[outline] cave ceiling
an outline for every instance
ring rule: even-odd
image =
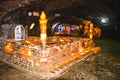
[[[0,1],[0,15],[8,10],[9,11],[13,8],[23,5],[27,5],[28,4],[32,5],[31,8],[31,10],[37,11],[41,11],[44,10],[48,15],[51,14],[56,13],[64,15],[71,15],[76,17],[90,20],[101,26],[102,26],[100,21],[101,21],[105,22],[105,20],[109,20],[105,23],[101,23],[105,25],[111,24],[110,25],[118,24],[120,19],[119,18],[120,8],[119,10],[120,4],[119,6],[120,2],[119,0],[17,0],[13,1],[9,0],[3,0],[5,1]],[[102,19],[103,17],[103,21]],[[10,5],[7,5],[8,4]]]

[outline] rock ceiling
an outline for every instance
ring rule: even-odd
[[[12,10],[18,7],[23,6],[29,4],[35,7],[31,7],[31,9],[36,10],[45,10],[46,13],[49,14],[53,12],[56,13],[54,12],[67,15],[72,15],[80,18],[87,19],[92,21],[100,26],[106,26],[108,27],[115,26],[113,27],[118,26],[114,29],[119,33],[120,36],[120,30],[118,30],[120,22],[120,8],[119,10],[120,6],[120,1],[118,0],[13,0],[15,1],[11,0],[1,0],[0,3],[0,19],[1,21],[1,17],[5,15],[7,12]],[[106,22],[108,23],[105,23]],[[111,30],[110,31],[111,33]]]
[[[96,20],[96,18],[100,18],[100,16],[102,16],[106,15],[110,18],[111,22],[114,21],[116,21],[116,17],[118,18],[120,11],[119,7],[120,7],[119,3],[120,1],[118,0],[13,0],[15,1],[9,0],[3,0],[5,1],[0,1],[0,16],[2,16],[5,12],[10,11],[10,10],[15,8],[16,7],[24,5],[29,3],[36,6],[34,9],[39,9],[44,10],[48,13],[55,11],[59,12],[60,13],[64,12],[64,14],[70,14],[74,15],[73,14],[80,17],[84,16],[89,19],[92,20]]]

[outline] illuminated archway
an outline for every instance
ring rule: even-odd
[[[53,25],[52,29],[52,33],[55,35],[70,35],[72,27],[72,25],[68,24],[62,24],[56,23],[58,24]]]

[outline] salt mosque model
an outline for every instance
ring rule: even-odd
[[[1,50],[0,54],[0,58],[6,63],[20,70],[30,73],[35,76],[39,77],[41,79],[47,79],[56,78],[58,77],[66,71],[73,65],[79,62],[85,58],[93,54],[96,54],[99,50],[100,52],[100,47],[96,46],[93,40],[93,31],[92,33],[93,26],[91,23],[89,31],[86,24],[86,31],[83,33],[86,34],[88,29],[89,34],[89,36],[88,38],[78,37],[57,37],[51,36],[53,37],[47,37],[47,19],[45,14],[43,10],[42,12],[39,20],[40,30],[40,37],[37,37],[27,36],[27,31],[22,25],[18,25],[13,29],[14,33],[10,35],[14,36],[13,37],[12,39],[5,39],[4,42],[4,46]]]

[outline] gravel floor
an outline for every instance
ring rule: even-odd
[[[72,67],[71,68],[71,69],[60,77],[56,79],[55,80],[120,80],[120,75],[119,77],[120,73],[120,42],[118,41],[111,40],[107,39],[103,39],[99,40],[96,40],[96,44],[100,46],[101,46],[101,51],[96,55],[91,56],[87,59],[86,59],[83,61],[77,64]],[[30,74],[25,73],[15,69],[12,67],[2,62],[0,62],[0,80],[39,80],[39,79],[35,77],[30,75]],[[55,79],[52,79],[50,80],[54,80]]]

